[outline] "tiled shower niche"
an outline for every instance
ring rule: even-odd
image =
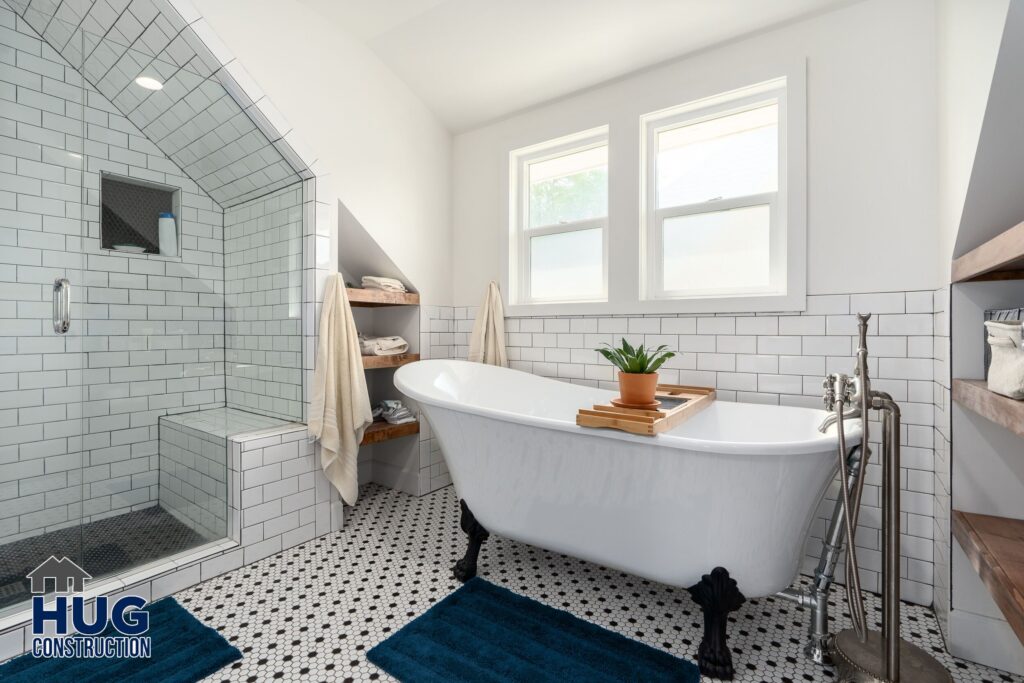
[[[177,218],[180,214],[180,188],[149,181],[131,178],[104,172],[100,174],[100,236],[102,249],[118,251],[125,246],[142,248],[146,254],[161,254],[167,256],[177,256],[177,246],[178,239]],[[160,215],[167,213],[175,216],[174,241],[174,252],[169,254],[161,252],[158,224]]]

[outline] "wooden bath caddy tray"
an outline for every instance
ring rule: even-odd
[[[710,404],[716,398],[716,391],[710,388],[662,384],[658,384],[655,396],[662,405],[655,409],[639,409],[620,407],[608,404],[593,405],[593,409],[579,409],[576,420],[578,426],[588,427],[611,428],[642,435],[655,435],[672,429]]]

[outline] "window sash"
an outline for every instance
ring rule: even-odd
[[[586,220],[565,224],[558,224],[519,231],[518,247],[521,267],[520,276],[520,303],[594,301],[603,301],[607,299],[608,259],[608,242],[607,217],[597,219]],[[602,237],[602,287],[597,297],[577,297],[557,296],[551,297],[535,296],[532,291],[532,252],[530,240],[536,237],[565,234],[598,228],[600,228]]]
[[[608,146],[608,137],[606,129],[596,134],[582,134],[562,143],[539,145],[533,153],[527,150],[516,156],[516,162],[513,167],[515,174],[515,215],[514,226],[515,236],[513,243],[517,281],[514,288],[516,304],[567,302],[607,302],[608,276],[608,211],[601,217],[534,227],[529,226],[530,193],[529,168],[533,164],[591,149]],[[569,233],[600,227],[602,240],[602,277],[601,290],[596,297],[536,297],[532,291],[532,255],[530,240],[535,237]]]
[[[787,277],[787,251],[785,222],[787,117],[786,85],[770,81],[746,96],[732,97],[728,94],[650,114],[642,117],[642,178],[643,198],[640,236],[641,240],[643,274],[640,283],[642,300],[679,300],[703,298],[752,296],[785,293]],[[694,204],[657,208],[658,135],[663,132],[757,108],[775,102],[779,108],[778,122],[779,140],[778,146],[779,186],[775,192],[722,199],[712,199]],[[664,264],[663,241],[665,220],[672,218],[763,205],[769,205],[770,287],[753,290],[747,287],[731,289],[725,288],[697,292],[664,289]]]
[[[778,208],[777,193],[766,193],[725,200],[717,200],[696,204],[662,209],[654,213],[655,226],[651,233],[653,247],[649,252],[648,272],[651,276],[649,286],[649,299],[673,299],[752,295],[775,292],[785,281],[785,243],[776,229]],[[708,289],[697,292],[690,290],[669,290],[664,288],[664,226],[666,221],[673,218],[706,214],[767,205],[769,209],[769,258],[770,278],[768,286],[755,289],[745,287]]]

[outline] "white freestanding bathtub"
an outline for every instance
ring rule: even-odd
[[[725,567],[746,597],[766,596],[788,587],[796,577],[803,543],[818,503],[837,470],[837,438],[834,427],[824,435],[816,429],[827,413],[822,410],[717,401],[670,432],[655,436],[637,436],[614,430],[577,427],[576,410],[616,397],[615,392],[574,385],[513,370],[456,360],[427,360],[400,367],[394,379],[399,390],[420,404],[440,442],[458,495],[488,532],[676,586],[688,587],[716,567]],[[860,441],[860,423],[847,423],[848,449]]]

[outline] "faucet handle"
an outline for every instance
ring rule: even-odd
[[[827,375],[824,379],[822,385],[824,390],[823,401],[825,409],[830,412],[834,410],[836,400],[835,383],[836,375]]]
[[[830,374],[826,376],[823,382],[823,387],[824,391],[823,402],[826,410],[830,411],[834,411],[837,400],[841,399],[845,405],[851,404],[856,393],[855,388],[855,384],[848,375],[839,373],[837,374]]]

